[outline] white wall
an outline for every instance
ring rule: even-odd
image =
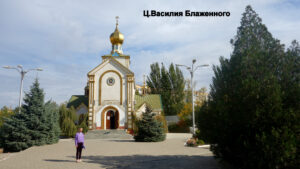
[[[120,78],[116,73],[112,72],[107,72],[109,73],[104,74],[102,78],[101,91],[101,101],[109,100],[110,101],[120,101],[120,85],[123,85],[119,83],[121,82]],[[115,83],[111,86],[110,87],[107,83],[107,79],[111,77],[115,79]]]

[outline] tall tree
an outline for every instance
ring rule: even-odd
[[[49,129],[48,123],[47,116],[45,112],[44,98],[44,94],[43,89],[41,89],[37,78],[34,82],[30,89],[29,93],[26,93],[24,98],[24,102],[22,106],[22,110],[25,116],[26,124],[32,138],[33,144],[36,145],[41,145],[46,144],[46,141]]]
[[[1,135],[3,146],[5,151],[20,151],[30,147],[34,145],[38,145],[49,144],[54,143],[58,141],[59,129],[58,123],[57,108],[53,102],[47,102],[45,106],[44,101],[44,95],[43,91],[39,86],[38,78],[36,79],[31,87],[29,92],[25,94],[24,103],[21,108],[21,113],[19,113],[18,109],[15,110],[15,114],[10,117],[12,118],[6,118],[3,125],[1,129]]]
[[[147,75],[147,84],[150,88],[151,89],[151,93],[156,94],[160,93],[162,88],[161,83],[161,72],[159,64],[157,62],[155,63],[150,65],[151,72],[150,73],[148,77]]]
[[[53,101],[49,101],[45,103],[45,110],[47,122],[48,132],[46,142],[48,144],[50,144],[58,142],[60,134],[59,117],[59,109],[58,105],[54,102]]]
[[[179,113],[182,109],[184,105],[184,87],[185,83],[183,75],[181,71],[172,64],[169,67],[169,69],[166,69],[164,65],[162,63],[161,68],[158,63],[155,63],[150,66],[151,70],[150,74],[147,78],[147,84],[150,88],[151,89],[151,93],[156,94],[160,94],[162,99],[163,106],[165,115],[175,115]]]
[[[77,117],[76,112],[73,106],[71,108],[67,108],[65,104],[62,104],[59,109],[59,113],[60,117],[59,120],[61,131],[63,136],[70,137],[74,137],[76,133],[77,129],[76,125],[75,124],[76,119],[77,121]]]
[[[271,34],[253,9],[248,5],[244,14],[241,20],[241,25],[238,29],[237,34],[231,42],[234,48],[233,52],[230,59],[220,58],[220,66],[214,66],[214,75],[209,100],[202,108],[199,116],[198,123],[202,136],[212,144],[211,147],[215,155],[222,158],[237,168],[296,168],[297,155],[297,141],[299,144],[299,136],[296,135],[299,130],[299,92],[300,88],[299,83],[299,64],[299,53],[290,51],[297,51],[297,44],[285,53],[284,47],[277,39],[273,38]],[[285,93],[291,94],[292,90],[296,96],[290,96]],[[290,99],[288,103],[286,99]]]
[[[184,94],[185,81],[182,73],[178,67],[174,68],[176,67],[172,63],[169,67],[169,75],[172,89],[171,92],[171,97],[172,105],[171,103],[172,112],[176,112],[172,114],[177,114],[183,109],[184,105],[184,98],[185,92]]]

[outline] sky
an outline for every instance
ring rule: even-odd
[[[14,107],[18,105],[20,82],[20,74],[15,70],[5,69],[1,67],[7,65],[13,66],[22,65],[24,69],[43,68],[42,72],[31,71],[26,74],[24,81],[24,92],[28,92],[35,78],[39,78],[40,84],[44,91],[46,100],[50,99],[58,103],[67,102],[72,95],[79,95],[84,93],[84,88],[87,82],[87,73],[102,62],[101,56],[110,53],[111,47],[109,37],[115,28],[115,16],[119,16],[119,29],[125,36],[123,47],[124,54],[131,55],[131,63],[130,68],[135,74],[136,83],[140,85],[143,81],[143,75],[148,75],[150,71],[150,64],[156,62],[163,63],[168,66],[172,63],[179,64],[191,65],[193,58],[197,60],[196,65],[209,64],[209,67],[198,69],[195,75],[196,90],[203,87],[209,88],[213,75],[212,65],[219,65],[219,56],[229,58],[232,51],[230,41],[236,34],[241,18],[246,6],[250,5],[257,12],[272,35],[288,47],[293,39],[300,41],[300,0],[202,0],[191,0],[187,1],[179,0],[154,0],[150,1],[138,0],[116,0],[110,1],[94,0],[0,0],[0,7],[0,107],[5,106]],[[230,17],[143,17],[143,10],[170,11],[230,11]],[[191,78],[187,70],[182,69],[185,77]]]

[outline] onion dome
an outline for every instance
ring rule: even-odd
[[[115,31],[110,35],[110,40],[113,46],[114,45],[120,45],[122,44],[124,40],[124,36],[118,29],[118,23],[117,23]]]
[[[119,17],[117,15],[116,20],[116,26],[115,30],[110,36],[110,40],[112,44],[112,49],[111,54],[114,55],[115,55],[115,53],[119,54],[123,54],[122,47],[123,42],[124,40],[124,36],[118,29],[118,21]]]

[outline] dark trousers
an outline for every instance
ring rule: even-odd
[[[83,146],[83,143],[79,143],[77,144],[76,155],[76,160],[81,159],[81,155]]]

